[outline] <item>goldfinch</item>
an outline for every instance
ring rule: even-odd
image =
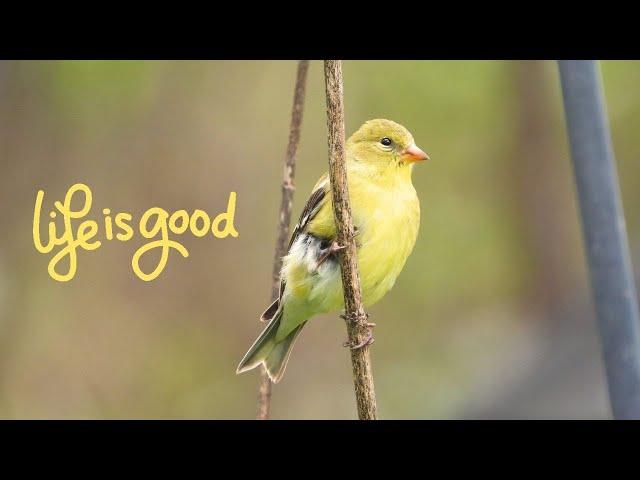
[[[393,286],[415,244],[419,228],[420,214],[419,201],[411,179],[414,162],[428,159],[428,155],[417,147],[410,132],[398,123],[384,119],[366,121],[345,143],[348,187],[356,238],[360,279],[364,305],[371,306],[384,296]],[[337,253],[341,248],[335,241],[336,233],[329,179],[326,172],[316,184],[293,231],[287,254],[282,262],[280,297],[266,309],[260,319],[269,323],[247,352],[237,368],[237,373],[242,373],[263,364],[271,380],[276,383],[282,378],[295,341],[307,321],[316,314],[338,311],[344,308],[344,302],[340,269]]]

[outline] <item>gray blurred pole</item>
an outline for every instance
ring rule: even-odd
[[[638,307],[616,170],[600,80],[599,65],[594,61],[559,61],[559,65],[567,126],[571,149],[592,288],[597,315],[612,410],[615,419],[640,419],[640,329]]]

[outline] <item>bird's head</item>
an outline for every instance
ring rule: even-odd
[[[429,159],[427,154],[417,147],[411,133],[403,126],[390,120],[382,119],[374,119],[366,122],[349,138],[346,144],[347,151],[356,161],[374,164],[381,167],[392,165],[400,167],[410,165],[417,161]]]

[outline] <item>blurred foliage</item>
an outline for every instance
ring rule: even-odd
[[[234,375],[236,364],[260,328],[257,319],[268,298],[283,158],[287,140],[295,62],[176,62],[49,61],[43,62],[3,62],[0,71],[0,150],[2,222],[0,248],[0,418],[252,418],[257,374]],[[550,62],[445,61],[347,61],[344,66],[347,133],[369,118],[384,117],[403,123],[433,160],[414,169],[414,182],[423,206],[419,241],[393,291],[370,311],[378,325],[373,358],[382,418],[465,417],[481,410],[500,415],[495,391],[524,382],[525,374],[536,369],[554,330],[577,304],[587,310],[585,273],[556,66]],[[237,239],[180,237],[191,254],[187,260],[172,251],[166,270],[150,284],[135,278],[129,261],[143,241],[138,235],[131,242],[105,242],[97,252],[80,252],[77,277],[64,285],[47,276],[48,257],[37,253],[30,238],[35,191],[45,189],[45,205],[61,197],[78,180],[90,186],[94,195],[93,218],[100,218],[101,208],[131,212],[138,218],[148,207],[161,206],[169,211],[200,208],[214,215],[224,207],[229,190],[238,191]],[[273,412],[275,418],[352,418],[354,409],[348,354],[341,346],[346,329],[334,315],[315,319],[298,342],[284,381],[274,389]],[[603,62],[603,75],[632,248],[640,254],[639,181],[640,62]],[[324,91],[321,63],[311,63],[296,182],[295,216],[300,212],[309,190],[327,166]],[[579,416],[606,416],[606,410],[582,404],[576,391],[563,401]],[[538,120],[541,130],[527,134],[531,111],[524,107],[523,91],[531,92],[533,105],[546,105]],[[540,288],[554,280],[552,309],[539,299]],[[562,261],[540,266],[540,249]],[[537,195],[550,200],[551,209],[537,207]],[[554,416],[554,404],[540,409],[542,416]],[[598,392],[604,389],[599,369],[594,378]],[[582,329],[593,330],[587,315]],[[537,79],[525,89],[529,77]]]

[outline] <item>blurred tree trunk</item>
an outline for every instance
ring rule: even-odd
[[[4,60],[0,60],[0,168],[5,167],[8,161],[7,148],[7,135],[6,131],[7,127],[7,122],[5,113],[7,101],[6,101],[8,90],[8,61]],[[2,169],[3,174],[6,174],[6,169]]]
[[[15,287],[11,301],[0,304],[0,418],[10,418],[10,409],[6,381],[9,371],[13,366],[11,362],[18,336],[21,319],[16,305],[24,299],[24,290]],[[10,148],[9,144],[11,123],[9,121],[9,85],[10,65],[8,61],[0,61],[0,169],[2,182],[0,184],[0,201],[3,205],[7,205],[16,186],[12,173],[17,166],[9,164]],[[25,274],[19,265],[15,270],[9,264],[14,256],[12,239],[7,235],[4,239],[0,253],[0,286],[9,291],[8,286],[12,286],[25,279]],[[16,217],[16,213],[11,214],[6,208],[3,216],[4,232],[12,232]],[[17,272],[10,279],[8,272]]]
[[[11,348],[12,335],[16,322],[12,317],[9,306],[4,302],[0,306],[0,418],[6,418],[9,412],[5,384],[6,374]],[[7,180],[9,169],[8,132],[7,107],[9,64],[4,59],[0,64],[0,169],[2,181],[1,186],[2,192],[8,187]],[[8,270],[5,266],[5,259],[8,255],[8,247],[5,241],[0,252],[0,285],[8,284],[9,279],[5,277]],[[0,193],[0,200],[6,201],[6,197]]]
[[[4,98],[6,80],[7,62],[6,60],[0,60],[0,99]]]
[[[530,273],[527,300],[538,312],[548,318],[558,312],[572,283],[571,259],[578,248],[577,244],[572,246],[571,230],[576,220],[571,205],[572,181],[565,160],[557,148],[552,91],[545,73],[545,61],[518,61],[508,62],[515,95],[514,101],[515,135],[512,168],[515,205],[515,215],[524,239],[524,248],[530,263],[529,268]]]
[[[48,158],[38,158],[23,152],[28,151],[30,138],[42,136],[40,125],[35,121],[46,107],[37,107],[33,92],[45,96],[49,90],[51,64],[45,68],[35,62],[0,61],[0,205],[18,205],[20,208],[4,209],[2,219],[4,232],[18,232],[23,228],[24,214],[33,215],[33,203],[37,189],[41,184],[40,179],[53,177],[55,170],[54,154]],[[41,256],[34,250],[30,232],[25,235],[4,235],[0,250],[0,287],[9,292],[0,306],[0,418],[12,418],[12,402],[7,380],[20,368],[17,358],[29,328],[29,316],[24,313],[29,309],[30,293],[37,282],[34,278],[34,263],[24,263],[24,252],[30,250],[34,255]],[[25,184],[23,171],[33,172],[34,184]],[[29,225],[32,218],[27,217]]]

